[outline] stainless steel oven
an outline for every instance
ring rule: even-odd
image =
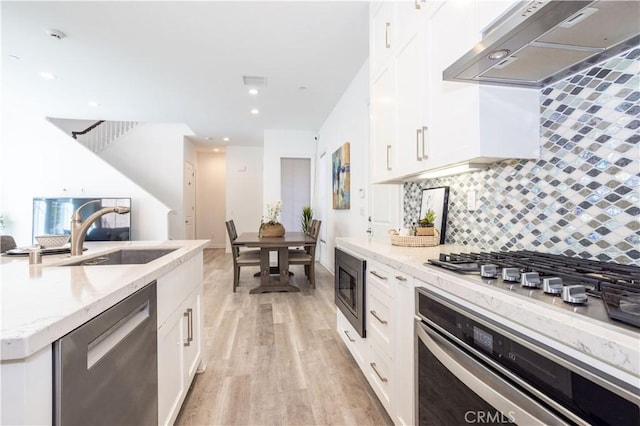
[[[590,368],[587,364],[569,357],[532,339],[427,289],[418,287],[416,295],[416,417],[420,425],[476,424],[553,424],[640,425],[640,398],[634,388],[622,381]]]
[[[365,316],[365,284],[366,261],[336,247],[335,252],[335,274],[334,278],[335,288],[335,304],[349,321],[356,331],[362,338],[366,337]]]

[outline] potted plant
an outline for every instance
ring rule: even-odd
[[[417,229],[416,232],[417,235],[426,236],[432,236],[435,234],[434,227],[434,223],[436,218],[436,214],[434,210],[428,209],[423,217],[419,220],[420,228]]]
[[[285,228],[279,221],[279,217],[281,212],[282,206],[281,201],[278,200],[274,203],[267,203],[267,215],[263,217],[259,230],[259,235],[262,237],[280,237],[284,236],[285,232]]]
[[[313,212],[310,206],[304,206],[302,209],[301,217],[300,217],[302,232],[306,234],[313,218]]]

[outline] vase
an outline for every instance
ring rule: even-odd
[[[260,237],[281,237],[285,235],[285,230],[284,226],[280,223],[274,224],[262,224],[260,231]]]
[[[421,236],[434,236],[435,234],[435,229],[433,224],[427,224],[429,225],[418,227],[416,230],[416,235]]]

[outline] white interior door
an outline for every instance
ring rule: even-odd
[[[286,231],[295,232],[301,232],[301,222],[300,220],[303,207],[311,205],[310,198],[311,166],[311,160],[308,158],[281,158],[281,198],[282,204],[281,221]]]
[[[195,239],[195,183],[195,170],[193,165],[189,162],[185,162],[184,173],[184,224],[185,228],[184,237],[186,239]]]

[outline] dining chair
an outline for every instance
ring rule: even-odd
[[[310,282],[311,288],[316,288],[315,277],[315,259],[316,245],[305,246],[303,250],[289,250],[289,265],[304,265],[305,274]],[[320,220],[312,220],[308,230],[307,235],[313,238],[317,244],[321,222]]]
[[[0,253],[4,253],[8,250],[16,248],[16,244],[14,239],[12,236],[6,235],[2,235],[0,238]]]
[[[260,256],[260,250],[252,250],[240,251],[239,247],[233,245],[234,240],[237,238],[237,232],[233,220],[230,220],[225,222],[231,246],[234,272],[233,283],[233,292],[235,292],[237,287],[239,284],[240,268],[246,266],[256,266],[260,267],[261,263]]]

